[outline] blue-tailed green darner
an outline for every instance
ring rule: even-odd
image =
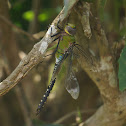
[[[55,57],[56,59],[54,68],[52,76],[50,83],[50,84],[47,89],[41,100],[39,106],[38,104],[37,112],[36,114],[38,115],[43,107],[44,107],[44,103],[46,102],[48,95],[49,97],[50,92],[52,89],[55,83],[57,76],[59,73],[61,69],[63,63],[67,58],[69,63],[68,62],[67,76],[65,82],[65,86],[67,91],[71,94],[72,98],[77,99],[79,95],[79,85],[77,79],[74,74],[73,70],[72,69],[73,50],[75,48],[85,55],[86,58],[85,52],[84,54],[82,50],[83,49],[79,50],[78,45],[75,41],[76,28],[75,25],[68,23],[67,26],[66,24],[64,29],[63,29],[58,26],[58,23],[57,26],[60,30],[61,31],[50,37],[58,36],[54,41],[58,39],[58,43],[56,47],[55,53]]]

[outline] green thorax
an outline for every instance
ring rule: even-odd
[[[56,53],[55,57],[58,58],[63,54],[64,54],[64,53],[69,47],[69,46],[75,42],[75,37],[67,34],[65,35],[60,39],[62,39],[59,44],[58,49]]]

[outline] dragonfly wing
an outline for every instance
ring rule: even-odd
[[[80,89],[79,88],[79,84],[77,80],[77,79],[72,71],[71,71],[69,75],[66,79],[65,82],[65,86],[67,90],[71,95],[73,99],[77,99],[79,95]]]
[[[73,99],[77,99],[78,98],[80,89],[79,88],[79,84],[76,77],[75,76],[73,71],[72,70],[72,66],[73,54],[73,50],[71,50],[71,51],[68,58],[67,67],[67,72],[65,81],[65,85],[66,89],[71,95]]]

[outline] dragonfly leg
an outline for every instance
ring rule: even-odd
[[[55,54],[57,51],[60,41],[60,36],[56,47],[56,48],[53,53]]]
[[[60,31],[64,31],[63,30],[59,25],[60,19],[57,24],[57,27]],[[53,35],[50,36],[53,37],[58,35],[62,32],[59,32]],[[51,28],[51,34],[52,32],[52,26]]]
[[[53,37],[58,35],[62,32],[59,32],[53,35],[50,36]]]
[[[50,55],[52,55],[56,53],[59,45],[60,39],[60,35],[59,37],[53,40],[52,42],[57,41],[55,40],[59,39],[58,42],[58,43],[55,50],[53,51],[54,52],[45,56],[46,57]]]
[[[60,35],[59,37],[55,38],[52,42],[57,41],[55,40],[60,39]]]
[[[58,53],[63,55],[65,54],[60,52],[58,51],[57,51]]]
[[[61,30],[62,32],[63,30],[64,29],[59,26],[60,20],[59,18],[57,25],[57,28]]]

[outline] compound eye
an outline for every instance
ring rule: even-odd
[[[76,29],[69,26],[66,27],[68,28],[66,28],[69,34],[71,35],[75,35],[76,33]]]

